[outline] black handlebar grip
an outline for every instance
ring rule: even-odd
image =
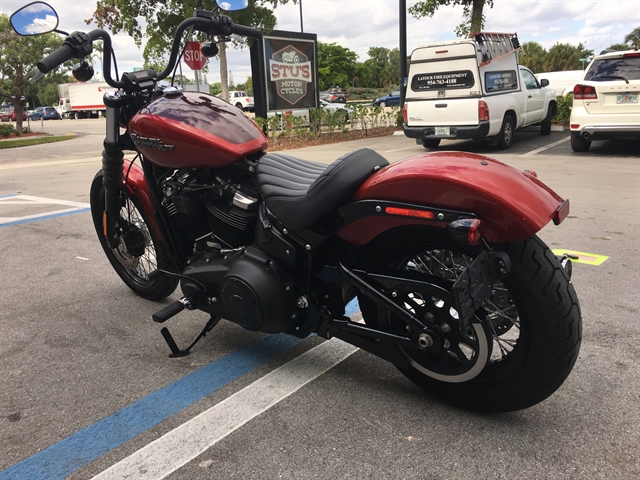
[[[54,69],[65,62],[73,57],[73,50],[69,47],[64,45],[37,63],[37,68],[41,73],[45,74]]]
[[[258,39],[262,37],[262,30],[258,29],[236,24],[232,26],[232,32],[239,35]]]

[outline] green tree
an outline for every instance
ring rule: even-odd
[[[386,88],[392,85],[396,85],[398,81],[400,68],[399,61],[399,50],[396,48],[392,50],[382,47],[372,47],[367,51],[369,58],[364,62],[364,66],[368,71],[371,81],[367,83],[367,86],[377,88],[383,87]]]
[[[630,45],[632,49],[636,49],[640,48],[640,27],[637,27],[631,32],[625,36],[625,40],[624,41],[625,43]]]
[[[196,9],[215,10],[217,6],[214,0],[98,0],[95,11],[91,19],[86,20],[88,24],[95,21],[100,28],[108,27],[115,33],[123,31],[132,36],[139,47],[142,43],[143,39],[147,40],[143,53],[146,65],[153,64],[157,66],[166,65],[166,56],[170,49],[177,26],[186,18],[191,17]],[[270,31],[276,26],[276,18],[272,10],[281,4],[286,4],[290,0],[251,0],[247,9],[234,12],[224,12],[236,23],[261,29],[264,33]],[[224,98],[228,97],[228,72],[226,56],[227,43],[218,37],[222,91]],[[247,46],[250,41],[243,42],[232,40],[233,46],[241,48]],[[142,31],[138,18],[144,17],[146,24],[146,31]],[[192,38],[201,41],[205,40],[204,35],[198,34]]]
[[[545,49],[538,42],[527,42],[522,45],[522,49],[519,54],[519,59],[520,63],[536,73],[542,72],[544,71],[547,53]]]
[[[320,90],[325,90],[331,86],[336,85],[343,87],[349,87],[355,74],[355,67],[358,56],[356,53],[335,43],[328,44],[322,42],[318,42],[318,81]]]
[[[548,52],[545,64],[545,71],[555,71],[576,70],[581,69],[581,65],[580,58],[588,58],[593,56],[593,51],[585,49],[583,44],[579,43],[577,47],[571,45],[566,43],[556,43]]]
[[[629,50],[630,48],[629,44],[621,43],[617,43],[619,44],[613,44],[609,46],[606,50],[610,50],[619,51]]]
[[[37,72],[36,63],[62,45],[62,39],[59,35],[52,33],[36,36],[19,36],[13,30],[10,24],[8,16],[0,13],[0,92],[3,102],[14,104],[17,119],[16,126],[17,131],[22,131],[22,116],[24,108],[22,97],[26,100],[37,93],[39,88],[29,83],[29,79]]]
[[[459,37],[467,37],[470,32],[478,32],[482,30],[484,25],[484,20],[483,9],[485,4],[491,8],[493,7],[493,0],[424,0],[418,2],[407,10],[414,17],[418,19],[424,17],[432,17],[437,9],[442,6],[455,5],[459,5],[463,6],[464,21],[454,30]]]

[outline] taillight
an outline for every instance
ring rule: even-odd
[[[489,111],[487,103],[484,101],[480,100],[478,104],[478,111],[479,121],[489,121]]]
[[[622,58],[636,58],[640,57],[640,52],[635,52],[631,53],[623,54]]]
[[[447,228],[451,235],[458,241],[471,245],[477,245],[482,241],[484,227],[482,221],[478,219],[460,219],[449,223]]]
[[[408,117],[407,110],[408,106],[406,102],[403,107],[402,112],[403,119],[405,123],[408,123]]]
[[[579,85],[581,84],[575,86],[573,91],[575,100],[596,100],[597,96],[595,87],[587,85]]]

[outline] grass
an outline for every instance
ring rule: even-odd
[[[74,134],[72,135],[55,136],[35,137],[23,138],[0,141],[0,149],[13,148],[34,145],[50,143],[72,139],[78,136]]]

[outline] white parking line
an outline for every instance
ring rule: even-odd
[[[534,155],[541,152],[563,143],[570,140],[570,136],[562,139],[553,143],[537,149],[523,154],[520,156],[527,156]]]
[[[42,213],[17,217],[0,216],[0,226],[2,225],[26,223],[40,219],[56,217],[74,213],[79,213],[88,209],[90,205],[86,203],[62,200],[26,195],[13,195],[0,198],[0,207],[7,205],[33,206],[38,205],[59,205],[72,208],[59,209],[57,210],[50,210]]]
[[[294,393],[301,388],[350,356],[359,349],[351,345],[335,339],[326,341],[277,369],[206,411],[161,437],[94,477],[94,480],[126,479],[155,480],[164,478],[184,465],[251,420]]]

